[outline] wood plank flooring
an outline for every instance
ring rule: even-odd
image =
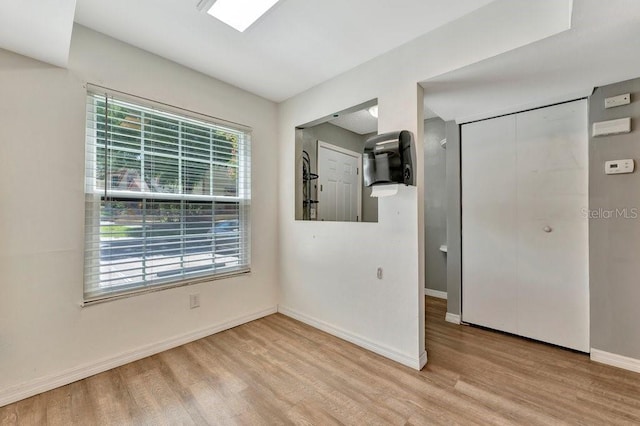
[[[427,297],[426,337],[429,360],[427,367],[419,373],[279,314],[267,317],[19,402],[0,409],[0,425],[130,425],[221,424],[266,425],[289,424],[314,425],[352,424],[360,425],[503,424],[536,425],[583,424],[640,424],[640,375],[591,362],[586,355],[484,329],[445,323],[445,301]]]

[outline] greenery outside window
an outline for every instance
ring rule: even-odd
[[[85,265],[84,301],[92,302],[136,292],[184,284],[194,281],[250,271],[250,134],[249,129],[122,94],[91,88],[87,98]]]

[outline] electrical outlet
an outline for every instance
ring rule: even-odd
[[[377,278],[381,280],[383,279],[383,271],[382,267],[378,267],[377,270]]]
[[[200,307],[200,295],[198,294],[192,294],[188,297],[190,297],[190,309],[192,309]]]

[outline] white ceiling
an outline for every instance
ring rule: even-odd
[[[1,0],[0,5],[0,47],[33,58],[62,67],[66,67],[68,58],[76,0],[57,0],[37,1],[15,0]]]
[[[493,0],[308,0],[282,0],[244,33],[238,32],[205,13],[196,11],[197,0],[77,0],[76,22],[103,33],[274,101],[281,101],[299,93],[485,5]]]
[[[439,117],[435,112],[430,109],[429,109],[425,104],[423,113],[424,115],[424,119],[426,119],[439,118]]]
[[[446,120],[469,121],[526,109],[589,95],[595,87],[640,76],[640,56],[637,51],[640,38],[640,0],[574,0],[572,29],[557,35],[506,53],[430,79],[421,83],[425,90],[425,106]]]
[[[0,47],[59,66],[66,66],[74,19],[81,24],[219,79],[275,101],[284,100],[487,4],[490,0],[378,0],[374,2],[364,0],[282,0],[245,33],[240,33],[195,8],[198,0],[49,0],[45,2],[32,2],[21,0],[2,0],[0,4]],[[466,121],[586,95],[596,86],[640,76],[640,57],[637,53],[637,42],[640,38],[640,0],[574,0],[572,29],[523,47],[429,79],[421,83],[425,89],[425,115]],[[450,55],[466,54],[449,47]],[[447,40],[442,41],[442,50],[447,52]]]
[[[369,113],[368,108],[350,113],[342,114],[337,118],[328,121],[329,123],[361,135],[365,135],[371,133],[377,133],[378,127],[378,120]]]

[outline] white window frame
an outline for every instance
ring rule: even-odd
[[[148,292],[249,273],[251,261],[251,226],[250,215],[251,193],[251,128],[237,124],[103,87],[88,84],[87,89],[85,192],[85,255],[83,305],[87,305]],[[205,195],[184,193],[184,187],[179,182],[178,193],[163,193],[142,190],[136,191],[113,189],[110,180],[105,175],[103,187],[99,189],[95,171],[97,162],[97,134],[96,103],[97,96],[127,104],[142,111],[151,110],[157,116],[165,116],[178,121],[179,125],[194,124],[211,128],[211,143],[214,144],[213,131],[218,130],[233,132],[240,135],[237,148],[236,196],[213,195],[214,190]],[[239,265],[217,269],[215,259],[211,270],[184,276],[186,268],[182,268],[182,277],[147,280],[143,267],[142,279],[137,282],[100,288],[102,263],[101,258],[102,247],[101,230],[101,205],[104,199],[123,199],[138,200],[146,206],[146,201],[162,200],[168,202],[177,201],[182,206],[180,220],[182,224],[185,217],[184,204],[191,201],[212,202],[212,217],[215,217],[215,203],[237,204]],[[179,133],[178,164],[181,169],[183,158],[181,133]],[[214,163],[212,158],[215,145],[211,145],[209,162],[203,161],[211,171]],[[188,234],[182,225],[179,239],[184,242]],[[141,167],[140,178],[143,186],[147,186],[144,179],[144,167]],[[215,177],[213,172],[209,174],[212,188]],[[218,225],[214,222],[211,231],[214,239],[217,234],[212,230]],[[145,155],[142,138],[140,152]],[[182,171],[177,173],[181,183]],[[146,247],[147,236],[142,236]],[[183,242],[183,258],[186,253]],[[145,262],[147,258],[143,256],[141,262]],[[215,258],[216,254],[212,251],[211,255]],[[187,160],[192,161],[196,157],[192,157]]]

